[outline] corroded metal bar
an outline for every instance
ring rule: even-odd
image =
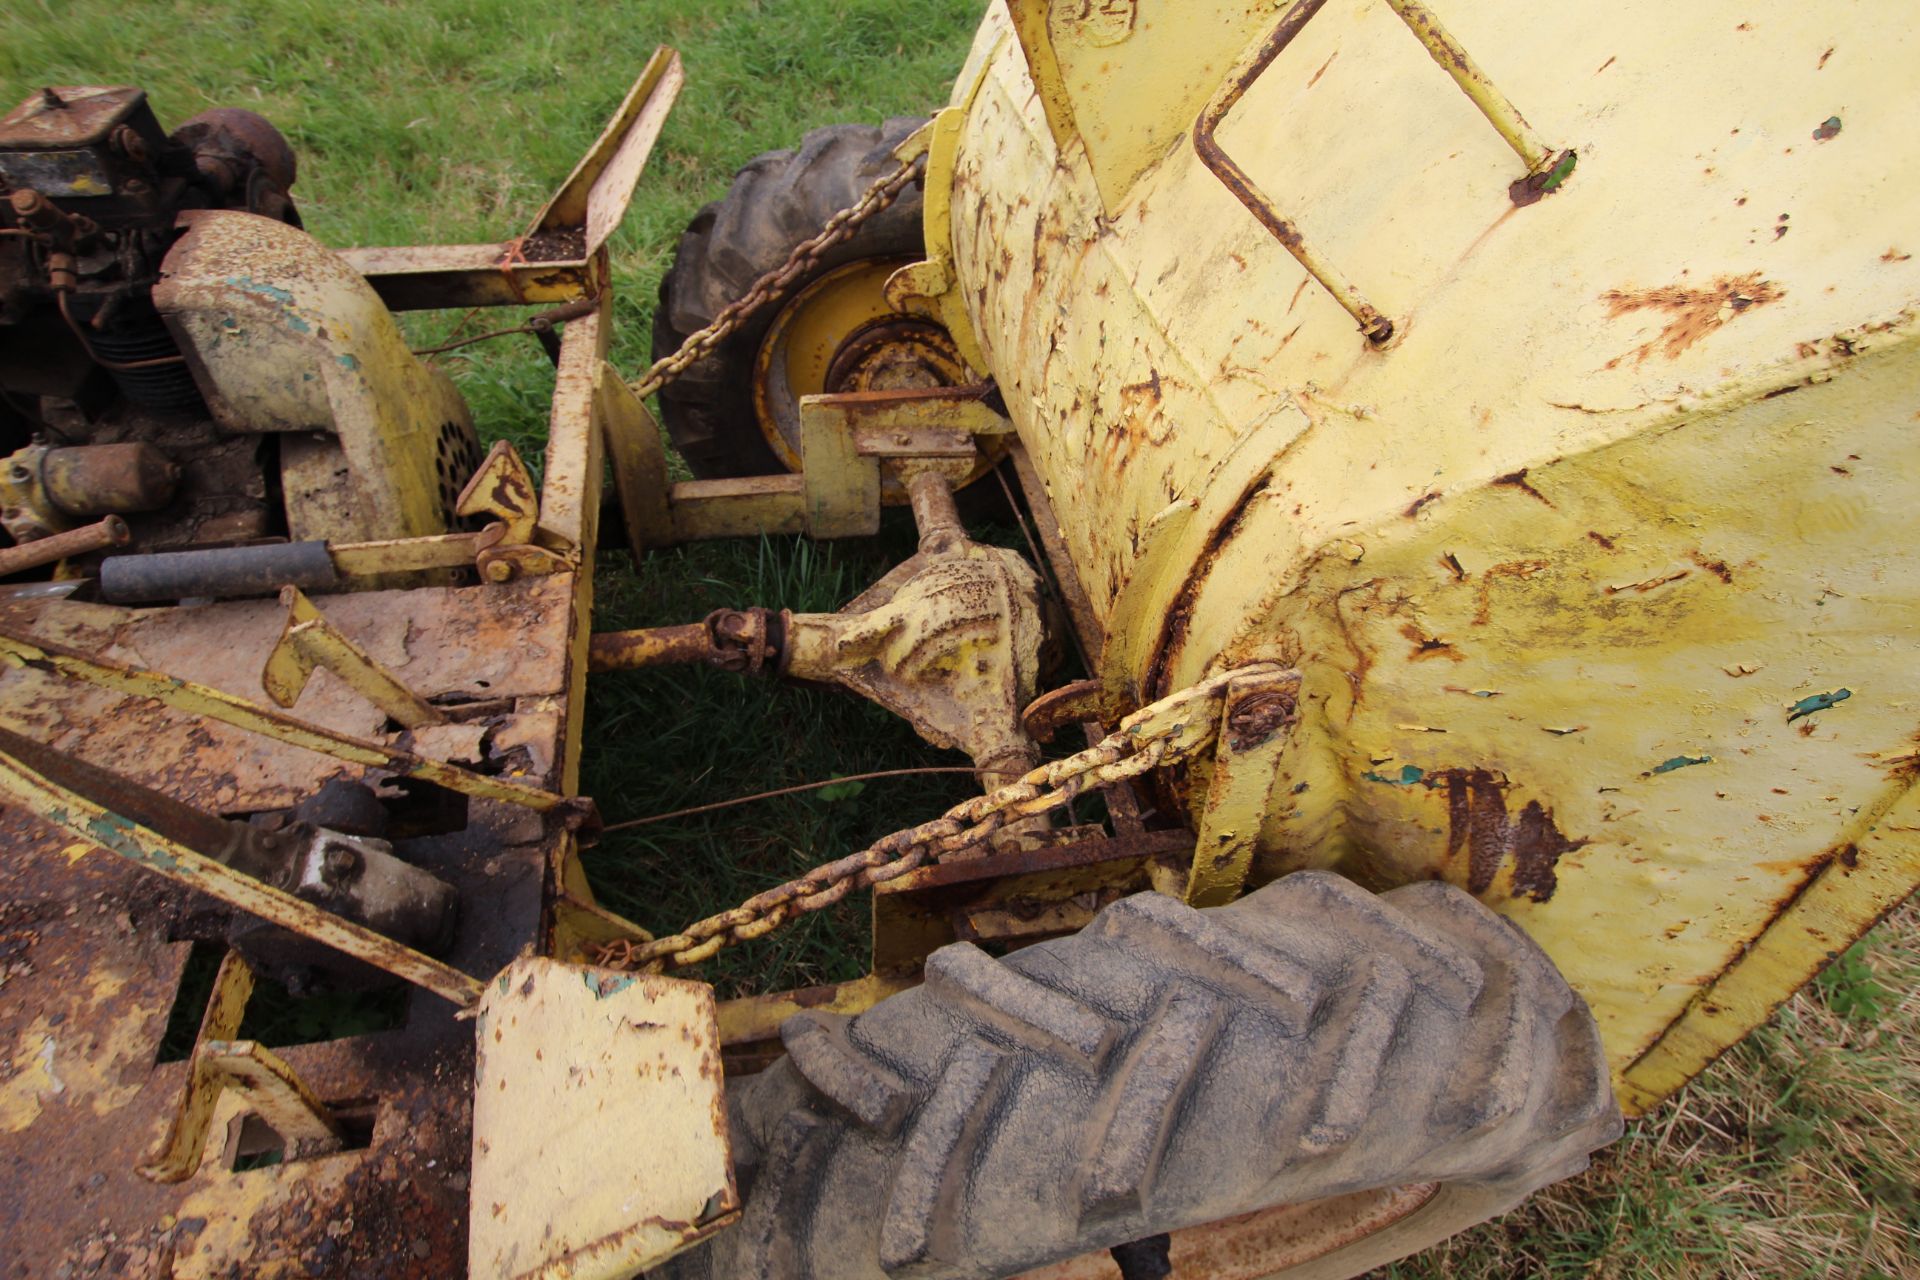
[[[501,801],[542,812],[559,812],[572,822],[588,822],[594,812],[590,801],[484,775],[377,743],[337,732],[258,705],[218,689],[155,672],[100,660],[54,644],[0,631],[0,660],[76,679],[120,693],[151,698],[183,712],[211,719],[294,746],[360,765],[379,768],[432,783],[472,797]]]
[[[185,1091],[162,1139],[136,1170],[143,1178],[162,1183],[181,1182],[198,1169],[224,1081],[205,1061],[200,1046],[237,1037],[256,982],[253,970],[237,950],[226,951],[215,977],[212,992],[202,1016]]]
[[[52,825],[150,871],[206,893],[235,908],[287,928],[465,1007],[477,1002],[483,986],[478,980],[367,928],[344,919],[161,834],[56,783],[13,756],[0,756],[0,792]]]
[[[803,533],[808,526],[804,492],[805,479],[800,474],[676,482],[671,487],[670,508],[675,542],[734,537]]]
[[[325,541],[304,541],[245,547],[209,548],[112,557],[100,567],[101,598],[120,605],[175,601],[197,597],[222,599],[272,595],[288,584],[317,591],[337,588],[340,578]]]
[[[952,485],[945,475],[932,468],[912,468],[905,482],[916,526],[920,533],[919,550],[924,554],[937,554],[953,549],[966,540],[966,532],[954,498]]]
[[[220,817],[0,726],[0,753],[26,767],[53,785],[74,790],[110,809],[119,817],[198,851],[204,858],[261,880],[281,873],[290,853],[282,837],[272,832]]]
[[[28,542],[0,551],[0,578],[68,558],[126,544],[130,539],[129,527],[118,515],[109,515],[98,523]]]
[[[1361,296],[1356,286],[1308,244],[1297,226],[1279,212],[1271,200],[1221,147],[1216,137],[1217,128],[1254,82],[1269,68],[1311,18],[1323,8],[1326,0],[1298,0],[1285,13],[1251,59],[1223,84],[1198,117],[1191,133],[1197,156],[1346,311],[1355,318],[1368,340],[1377,345],[1387,342],[1395,331],[1391,322]]]
[[[1531,174],[1555,167],[1565,153],[1553,151],[1535,132],[1512,102],[1495,86],[1464,48],[1448,33],[1430,9],[1415,0],[1385,0],[1427,50],[1437,64],[1450,75],[1508,145],[1526,163]]]
[[[600,633],[592,635],[589,648],[589,670],[596,673],[610,671],[708,662],[715,652],[712,635],[705,622],[681,625]]]
[[[279,596],[287,614],[283,633],[268,657],[262,675],[262,685],[278,706],[292,709],[316,666],[326,668],[400,725],[409,728],[446,723],[447,717],[331,624],[313,603],[294,585],[284,587]]]

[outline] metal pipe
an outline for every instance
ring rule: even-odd
[[[1282,53],[1308,21],[1322,9],[1327,0],[1297,0],[1281,18],[1251,60],[1225,82],[1196,120],[1192,136],[1196,153],[1209,170],[1235,195],[1336,301],[1355,318],[1368,340],[1377,345],[1389,341],[1394,331],[1392,323],[1362,297],[1356,287],[1308,245],[1298,227],[1282,215],[1246,172],[1222,149],[1215,136],[1219,125],[1252,85]]]
[[[1443,27],[1435,15],[1417,0],[1385,0],[1427,50],[1438,65],[1449,74],[1500,135],[1535,175],[1554,166],[1561,159],[1533,130],[1511,101],[1499,91],[1466,51]]]
[[[5,577],[62,560],[126,544],[131,540],[131,533],[124,520],[116,515],[109,515],[97,523],[21,544],[0,551],[0,577]]]
[[[967,540],[967,534],[958,512],[950,482],[938,469],[923,466],[909,470],[905,484],[920,537],[918,548],[921,553],[932,555],[950,551]]]
[[[589,643],[589,672],[601,672],[687,664],[705,664],[742,674],[758,674],[769,667],[778,670],[786,638],[786,614],[754,607],[716,610],[700,623],[594,634]]]
[[[131,604],[202,597],[221,598],[274,595],[289,584],[308,591],[337,588],[340,578],[325,541],[308,541],[244,547],[216,548],[115,557],[103,563],[100,578],[101,597],[111,603]]]
[[[51,448],[39,456],[39,482],[48,502],[67,516],[88,517],[158,510],[170,504],[180,479],[180,468],[155,447],[145,442]]]
[[[589,671],[594,673],[662,666],[703,663],[711,660],[715,651],[712,635],[706,622],[682,625],[599,633],[591,636],[588,655]]]

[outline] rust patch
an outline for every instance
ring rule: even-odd
[[[1150,375],[1148,380],[1123,386],[1121,392],[1123,399],[1134,404],[1159,404],[1162,399],[1162,383],[1157,369],[1150,369]]]
[[[1547,569],[1550,563],[1543,559],[1521,559],[1495,565],[1486,570],[1482,577],[1478,594],[1478,605],[1473,622],[1475,626],[1485,625],[1491,620],[1491,593],[1496,580],[1505,579],[1526,580]]]
[[[1268,690],[1256,693],[1242,699],[1229,710],[1227,720],[1230,747],[1237,751],[1247,751],[1262,744],[1297,721],[1297,682],[1292,690]]]
[[[1338,55],[1337,50],[1328,57],[1314,73],[1307,83],[1306,88],[1312,88],[1323,76]]]
[[[1523,469],[1496,477],[1492,480],[1493,485],[1516,488],[1550,508],[1555,505],[1528,481],[1528,469]]]
[[[1663,312],[1670,317],[1658,335],[1626,354],[1606,363],[1612,369],[1630,357],[1637,366],[1657,350],[1669,360],[1676,359],[1690,347],[1742,313],[1754,307],[1769,304],[1785,296],[1785,290],[1754,271],[1738,277],[1722,277],[1704,289],[1676,285],[1644,290],[1611,290],[1600,297],[1609,306],[1609,320],[1644,310]]]
[[[1404,513],[1407,518],[1415,518],[1422,508],[1440,497],[1438,491],[1428,491],[1412,502],[1406,509]]]
[[[1890,248],[1879,257],[1881,261],[1887,263],[1897,263],[1911,260],[1912,254],[1900,251],[1896,246]]]
[[[1695,565],[1719,578],[1724,583],[1731,584],[1734,580],[1733,572],[1723,560],[1711,560],[1697,550],[1689,553],[1689,558]]]
[[[1812,135],[1813,139],[1820,142],[1827,141],[1838,135],[1842,130],[1842,122],[1839,116],[1831,116],[1813,130]]]
[[[1506,779],[1493,771],[1477,768],[1448,770],[1429,775],[1428,785],[1446,787],[1449,819],[1447,854],[1449,861],[1464,848],[1468,855],[1468,891],[1480,896],[1491,888],[1503,863],[1512,861],[1512,897],[1526,896],[1537,902],[1547,902],[1557,890],[1557,863],[1564,854],[1585,846],[1590,841],[1568,839],[1555,825],[1551,811],[1535,800],[1528,801],[1516,815],[1508,812]]]
[[[1147,667],[1144,683],[1148,698],[1163,697],[1166,673],[1184,644],[1197,598],[1223,547],[1234,536],[1256,497],[1263,491],[1270,477],[1264,470],[1252,481],[1208,539],[1192,574],[1182,586],[1169,608],[1155,652]]]
[[[1616,550],[1616,544],[1614,539],[1597,531],[1589,530],[1586,536],[1604,549],[1611,551]]]
[[[1446,658],[1456,663],[1464,661],[1465,657],[1455,646],[1439,638],[1429,636],[1416,625],[1408,624],[1401,628],[1401,634],[1413,642],[1414,647],[1409,656],[1409,661],[1421,661],[1433,658]]]

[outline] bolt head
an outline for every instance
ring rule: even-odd
[[[346,845],[332,844],[323,852],[322,877],[328,885],[339,886],[349,883],[357,878],[363,867],[363,861],[358,851]]]

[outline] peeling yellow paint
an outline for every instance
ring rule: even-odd
[[[1526,0],[1457,0],[1446,26],[1545,138],[1580,152],[1579,172],[1551,195],[1515,204],[1515,155],[1385,5],[1327,6],[1222,123],[1220,143],[1397,328],[1393,343],[1373,349],[1344,310],[1200,162],[1187,135],[1198,107],[1278,11],[1240,4],[1216,23],[1168,0],[1140,0],[1131,33],[1077,31],[1043,0],[1017,0],[983,24],[938,231],[991,373],[1053,502],[1061,534],[1108,640],[1098,666],[1108,688],[1142,701],[1275,650],[1304,672],[1300,724],[1261,837],[1255,876],[1331,864],[1379,887],[1440,874],[1470,887],[1537,937],[1594,1008],[1617,1072],[1662,1038],[1909,784],[1919,723],[1906,703],[1920,630],[1920,565],[1908,525],[1920,493],[1911,422],[1920,394],[1920,268],[1858,247],[1902,242],[1908,203],[1860,196],[1920,160],[1920,84],[1891,70],[1920,58],[1920,33],[1892,9],[1851,14],[1857,37],[1887,52],[1873,90],[1889,107],[1814,152],[1793,142],[1832,111],[1801,69],[1830,44],[1830,14],[1798,10],[1735,37],[1737,4],[1623,0],[1607,24],[1542,23]],[[1745,1028],[1695,1017],[1694,1040],[1633,1097],[1675,1088],[1710,1040]],[[1880,898],[1834,890],[1832,936],[1864,929]],[[1772,965],[1741,1000],[1754,1008],[1767,982],[1805,969]],[[1613,59],[1620,77],[1568,74]]]

